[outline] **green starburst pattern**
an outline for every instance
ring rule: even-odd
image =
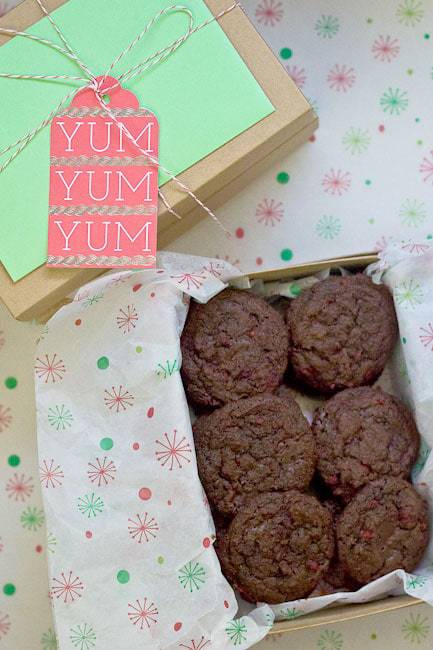
[[[371,139],[368,130],[363,130],[359,128],[351,127],[344,135],[342,139],[342,143],[345,149],[353,155],[362,153],[366,151],[370,143]]]
[[[45,520],[43,510],[39,509],[36,507],[31,507],[29,506],[22,512],[20,520],[23,527],[24,528],[31,531],[37,531],[43,524]]]
[[[236,619],[229,622],[226,627],[225,631],[234,646],[240,645],[247,640],[247,628],[245,622],[241,619]]]
[[[394,288],[394,296],[397,304],[407,308],[414,308],[423,302],[424,295],[420,285],[412,279],[410,280],[402,282]]]
[[[338,18],[334,16],[330,15],[326,15],[322,14],[320,18],[318,18],[315,24],[315,29],[317,36],[326,39],[326,38],[330,39],[334,37],[338,32],[340,27]]]
[[[415,615],[411,613],[408,618],[404,620],[403,624],[401,629],[404,639],[408,640],[413,643],[421,643],[422,640],[426,638],[429,632],[430,627],[427,623],[429,618],[423,617],[419,614]]]
[[[273,626],[274,621],[274,617],[271,613],[267,613],[265,616],[266,624],[269,629],[271,629]]]
[[[320,218],[316,225],[316,233],[321,237],[325,239],[333,239],[339,235],[341,228],[341,220],[333,216],[325,215]]]
[[[177,358],[172,361],[167,360],[164,364],[159,363],[156,370],[156,374],[162,378],[162,379],[166,379],[174,374],[174,373],[179,371],[179,364]]]
[[[396,17],[400,23],[406,26],[412,27],[416,25],[423,17],[424,13],[423,4],[418,0],[405,0],[399,4],[396,11]]]
[[[399,210],[399,216],[403,224],[412,227],[417,227],[425,220],[427,216],[427,212],[425,208],[425,204],[414,199],[406,199],[402,204]]]
[[[287,608],[281,610],[279,615],[286,620],[291,620],[299,616],[300,612],[294,608]]]
[[[103,499],[93,493],[78,498],[78,509],[83,515],[87,515],[88,518],[95,517],[103,511],[104,505]]]
[[[56,553],[55,552],[57,543],[57,539],[54,535],[54,534],[50,532],[47,536],[47,550],[52,554]]]
[[[71,411],[63,404],[61,405],[56,405],[48,409],[48,420],[50,425],[54,427],[57,431],[65,429],[72,426],[73,418]]]
[[[419,588],[424,586],[426,584],[427,580],[426,578],[422,576],[412,575],[408,575],[406,578],[405,584],[405,588],[411,590],[415,590]]]
[[[190,593],[201,588],[205,582],[205,571],[203,567],[197,562],[189,562],[183,566],[179,573],[178,578],[180,583],[184,589],[188,589]]]
[[[85,297],[82,301],[83,306],[86,308],[93,305],[98,303],[103,297],[103,293],[98,293],[91,296]]]
[[[430,453],[430,448],[422,438],[421,443],[420,451],[418,457],[418,458],[412,470],[412,479],[415,480],[419,474],[420,474],[426,463]]]
[[[50,629],[41,636],[41,642],[42,650],[58,650],[57,638],[54,632]]]
[[[70,629],[70,638],[73,646],[81,650],[89,650],[96,646],[96,635],[92,627],[85,623],[84,624],[76,626]]]
[[[400,115],[403,111],[407,109],[409,102],[408,96],[407,92],[402,90],[398,88],[393,88],[389,87],[382,95],[380,99],[380,106],[382,107],[383,111],[392,115]]]
[[[334,630],[327,630],[321,634],[317,642],[317,647],[321,650],[340,650],[343,645],[343,639],[342,634]]]

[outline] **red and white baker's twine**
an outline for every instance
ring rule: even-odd
[[[122,129],[126,136],[140,152],[144,156],[156,165],[187,194],[230,236],[229,232],[210,209],[178,178],[162,165],[152,156],[141,148],[126,126],[117,119],[116,111],[111,110],[102,97],[115,88],[118,84],[100,90],[105,80],[124,56],[128,54],[163,16],[178,12],[185,13],[188,17],[188,27],[185,33],[166,47],[161,49],[117,76],[119,83],[129,80],[140,74],[151,67],[164,61],[180,47],[195,33],[211,23],[221,18],[241,5],[239,1],[234,2],[231,6],[195,27],[192,13],[188,7],[181,5],[174,5],[164,8],[155,15],[144,28],[116,58],[109,67],[102,79],[99,83],[96,77],[74,51],[66,38],[44,5],[42,0],[35,0],[61,40],[64,47],[46,39],[25,32],[0,27],[0,33],[12,36],[20,36],[52,48],[74,62],[86,76],[56,75],[30,75],[6,73],[0,73],[0,78],[5,78],[22,80],[75,81],[83,82],[85,84],[68,93],[48,116],[36,127],[14,142],[0,150],[0,158],[9,152],[13,151],[9,157],[0,167],[0,175],[43,128],[49,125],[54,118],[70,103],[76,94],[85,88],[93,89],[98,102],[102,110]],[[159,189],[159,196],[170,213],[180,219],[181,217],[173,210]]]

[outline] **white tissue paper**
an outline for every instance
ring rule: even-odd
[[[50,585],[59,649],[127,648],[204,650],[251,647],[266,635],[275,620],[291,619],[334,603],[358,603],[404,592],[433,603],[433,543],[415,576],[396,571],[353,593],[343,593],[254,608],[241,602],[240,613],[234,593],[222,575],[213,546],[215,531],[209,508],[198,477],[189,412],[179,372],[181,364],[180,337],[191,297],[205,303],[231,282],[246,289],[248,283],[238,270],[223,261],[162,253],[158,270],[116,273],[96,280],[79,291],[71,304],[60,309],[50,321],[37,350],[35,366],[39,456],[47,525],[57,539],[56,553],[50,559]],[[400,386],[400,396],[411,400],[424,441],[414,479],[431,503],[433,494],[433,463],[428,456],[433,440],[429,410],[433,396],[433,372],[427,376],[426,356],[429,352],[433,366],[433,295],[432,256],[410,260],[415,268],[390,268],[383,278],[394,292],[401,333],[406,342],[401,351],[408,362],[403,373],[402,358],[391,364],[392,384]],[[303,282],[272,284],[272,294],[294,296],[314,279]],[[409,308],[399,297],[398,288],[411,281],[421,287]],[[430,346],[416,333],[415,312],[419,312],[419,327],[432,328]],[[256,290],[268,293],[262,284]],[[415,340],[409,344],[409,330]]]

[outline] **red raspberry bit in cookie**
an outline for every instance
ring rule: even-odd
[[[379,504],[377,500],[375,499],[371,499],[368,503],[368,508],[371,509],[375,509]]]
[[[327,484],[331,485],[335,485],[338,483],[338,479],[336,475],[331,475],[333,476],[328,477],[326,481]]]
[[[361,531],[361,535],[362,539],[366,540],[370,540],[374,538],[375,536],[374,531],[373,531],[370,529],[366,529]]]
[[[309,569],[315,572],[319,571],[321,567],[320,568],[320,564],[316,561],[312,560],[308,560],[306,564]]]

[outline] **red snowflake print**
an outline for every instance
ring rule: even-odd
[[[415,243],[411,241],[410,241],[402,246],[402,250],[406,251],[410,254],[417,255],[421,255],[425,253],[426,251],[430,249],[430,245],[423,243]]]
[[[8,614],[2,614],[0,611],[0,640],[7,635],[11,627],[10,618]],[[1,5],[0,8],[1,10]]]
[[[305,69],[294,65],[293,66],[287,65],[286,69],[289,75],[298,88],[303,88],[304,84],[305,86],[306,78]]]
[[[204,648],[209,647],[211,642],[209,641],[211,640],[206,640],[204,636],[202,636],[200,640],[196,641],[193,638],[188,645],[182,644],[180,644],[179,648],[184,648],[187,650],[204,650]]]
[[[162,442],[156,439],[156,444],[162,448],[154,453],[163,467],[167,464],[169,464],[169,470],[172,471],[175,464],[180,470],[182,467],[182,461],[191,462],[191,458],[187,455],[193,453],[190,446],[185,436],[178,441],[176,440],[177,436],[177,430],[173,431],[172,439],[170,439],[167,433],[164,433],[165,442]]]
[[[256,215],[258,223],[263,223],[267,226],[269,225],[273,226],[277,223],[281,221],[284,215],[284,208],[282,202],[278,202],[273,199],[263,199],[257,206],[256,211]]]
[[[423,182],[431,182],[433,185],[433,150],[431,150],[429,159],[426,155],[423,159],[419,169],[420,172],[423,176]]]
[[[391,239],[385,236],[382,236],[377,242],[376,240],[375,248],[375,252],[382,252],[387,246],[390,240]]]
[[[134,604],[128,603],[129,610],[128,612],[128,616],[131,622],[142,630],[146,627],[150,628],[152,624],[157,624],[158,610],[154,603],[144,597],[142,604],[138,598]]]
[[[55,352],[50,359],[49,354],[45,354],[43,359],[37,357],[36,362],[35,371],[39,379],[43,379],[44,383],[55,382],[63,379],[63,376],[66,371],[64,363]]]
[[[128,518],[128,530],[130,537],[141,544],[144,538],[145,542],[149,542],[152,538],[156,538],[156,534],[159,529],[159,527],[155,519],[146,512],[143,516],[136,514],[135,519]]]
[[[222,264],[217,263],[213,262],[210,262],[203,267],[203,272],[207,273],[212,276],[218,279],[219,278],[221,277],[223,268]]]
[[[132,394],[125,388],[121,384],[118,388],[112,387],[111,392],[107,390],[104,391],[105,394],[104,401],[109,410],[115,410],[117,414],[121,411],[125,411],[128,407],[132,406],[134,398]]]
[[[12,421],[12,417],[10,408],[2,405],[0,405],[0,433],[1,433],[7,429],[10,425]]]
[[[129,305],[124,309],[120,309],[119,314],[116,319],[118,328],[122,330],[124,334],[128,333],[135,328],[138,320],[138,315],[136,310],[133,305]]]
[[[42,464],[40,467],[40,479],[41,485],[47,488],[51,487],[54,488],[62,485],[64,474],[59,464],[58,466],[52,458],[50,461],[44,460],[43,459]]]
[[[323,177],[322,184],[324,191],[333,195],[341,195],[348,190],[351,184],[351,180],[349,172],[343,172],[340,170],[334,171],[336,170],[332,169]]]
[[[197,273],[195,274],[187,273],[175,276],[170,276],[171,278],[177,280],[178,285],[185,285],[186,289],[189,290],[193,287],[193,288],[198,289],[203,285],[203,281],[206,279],[205,276]]]
[[[338,92],[345,92],[353,86],[356,78],[355,73],[353,68],[350,68],[345,65],[336,64],[329,72],[327,78],[327,82],[330,88]]]
[[[430,321],[426,327],[420,327],[420,329],[422,333],[419,337],[421,342],[426,348],[430,346],[431,344],[431,351],[433,351],[433,326],[431,322]]]
[[[5,340],[4,333],[3,331],[0,331],[0,350],[2,349],[5,344]],[[1,17],[1,13],[0,15]]]
[[[372,46],[371,50],[373,54],[375,59],[379,60],[382,62],[390,62],[398,55],[400,50],[399,41],[397,38],[392,39],[389,35],[385,37],[380,36],[375,40]]]
[[[31,477],[27,478],[24,474],[18,475],[16,472],[11,479],[7,482],[5,490],[9,498],[13,498],[15,501],[21,500],[20,501],[24,502],[26,498],[30,497],[34,489],[33,481]]]
[[[102,484],[107,485],[111,481],[115,479],[116,468],[114,462],[104,457],[102,461],[97,457],[95,463],[88,462],[89,471],[88,469],[87,473],[89,478],[92,483],[97,482],[99,488]]]
[[[282,20],[284,14],[283,7],[283,3],[278,0],[262,0],[258,5],[256,9],[255,15],[259,23],[260,23],[266,26],[274,26]]]
[[[74,577],[73,571],[69,571],[69,575],[66,577],[62,571],[60,578],[53,578],[51,592],[52,597],[61,598],[65,604],[73,602],[82,596],[82,591],[84,590],[84,586],[79,577]]]

